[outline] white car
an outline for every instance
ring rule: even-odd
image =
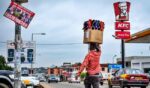
[[[34,87],[39,86],[40,82],[36,77],[32,76],[23,76],[22,75],[21,80],[26,86],[33,86]]]
[[[72,74],[68,79],[68,82],[71,83],[80,83],[80,78],[76,75]]]

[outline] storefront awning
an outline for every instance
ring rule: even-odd
[[[132,34],[130,39],[126,39],[125,42],[126,43],[150,43],[150,28],[146,29],[142,31],[138,32],[134,34]]]

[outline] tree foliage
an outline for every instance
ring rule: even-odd
[[[13,70],[13,68],[12,67],[7,65],[5,59],[6,58],[0,55],[0,70]]]

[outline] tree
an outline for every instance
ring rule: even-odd
[[[12,67],[7,65],[5,59],[6,58],[0,55],[0,70],[13,70],[13,68]]]

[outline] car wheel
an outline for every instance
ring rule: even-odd
[[[0,88],[9,88],[9,86],[5,85],[7,84],[1,83],[0,84]]]
[[[125,85],[124,87],[123,82],[120,82],[120,88],[125,88]]]
[[[108,88],[112,88],[112,85],[111,84],[107,85],[110,87]]]
[[[101,82],[99,83],[102,85],[105,83]]]
[[[108,83],[108,87],[111,88],[112,88],[112,86],[109,80]]]
[[[127,88],[130,88],[130,86],[127,86]]]
[[[141,86],[141,88],[146,88],[146,86]]]

